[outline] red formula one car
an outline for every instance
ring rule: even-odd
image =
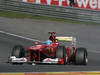
[[[24,46],[18,45],[14,46],[13,50],[12,51],[10,58],[9,56],[9,61],[7,62],[11,63],[16,64],[14,63],[20,64],[25,63],[29,63],[36,64],[41,63],[56,64],[68,64],[68,63],[70,64],[85,65],[88,63],[87,52],[86,48],[81,47],[77,48],[76,45],[76,38],[74,37],[57,36],[56,37],[56,32],[49,32],[50,35],[49,40],[42,42],[35,42],[35,45],[31,46],[27,48],[22,47]]]

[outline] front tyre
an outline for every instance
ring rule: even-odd
[[[56,58],[63,58],[63,64],[66,64],[66,48],[63,46],[58,46],[57,49],[56,54]]]
[[[16,58],[20,58],[25,57],[25,51],[23,47],[24,46],[19,45],[16,45],[15,47],[14,45],[11,56],[15,56]]]
[[[75,61],[76,65],[87,65],[88,61],[87,54],[87,52],[86,48],[77,48],[76,51],[75,57]]]
[[[16,58],[20,58],[25,57],[25,51],[23,47],[24,46],[18,45],[16,45],[15,47],[14,45],[11,56],[15,56]],[[23,63],[12,62],[14,63],[11,63],[16,65],[16,64],[20,65],[18,64],[22,65]],[[10,61],[10,60],[9,59],[9,61]]]

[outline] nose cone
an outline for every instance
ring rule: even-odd
[[[45,45],[35,45],[37,46],[32,46],[28,49],[35,50],[39,50],[45,48]]]

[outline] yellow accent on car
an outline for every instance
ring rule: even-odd
[[[73,37],[57,37],[55,38],[59,41],[73,41]]]

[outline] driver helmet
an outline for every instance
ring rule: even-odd
[[[45,40],[45,44],[49,45],[53,42],[51,40],[47,40],[46,42]]]

